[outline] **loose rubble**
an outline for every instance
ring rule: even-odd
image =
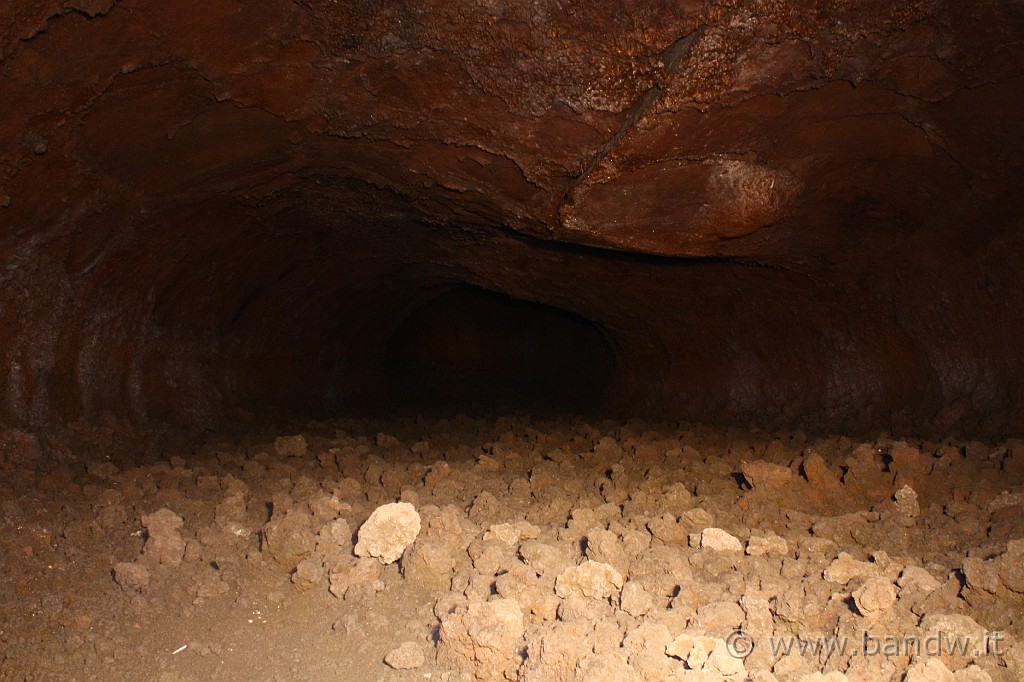
[[[1011,682],[1024,678],[1024,535],[1020,521],[1024,506],[1020,446],[806,437],[803,433],[719,432],[701,427],[667,428],[641,423],[536,422],[510,417],[491,422],[468,420],[394,422],[388,430],[355,421],[315,424],[300,431],[246,437],[246,442],[178,445],[156,454],[117,443],[108,432],[17,439],[33,456],[5,459],[21,473],[0,478],[0,557],[9,570],[6,608],[0,610],[0,669],[25,677],[98,677],[111,668],[139,677],[131,652],[155,650],[160,679],[194,679],[207,663],[243,651],[275,679],[378,678],[500,681],[589,680],[915,681],[932,680]],[[237,623],[266,629],[264,643],[293,632],[285,659],[249,647],[250,635],[227,639]],[[294,630],[273,630],[275,616],[294,609]],[[37,613],[36,620],[14,620],[18,613]],[[842,645],[827,652],[799,647]]]

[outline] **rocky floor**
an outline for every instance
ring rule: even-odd
[[[1024,444],[827,438],[638,423],[539,421],[508,417],[486,422],[469,420],[309,423],[285,432],[252,433],[231,440],[76,425],[53,433],[2,432],[0,442],[0,676],[4,680],[587,680],[798,680],[1018,681],[1024,675],[1024,480]]]

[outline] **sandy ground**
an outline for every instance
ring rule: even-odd
[[[755,680],[1019,681],[1024,675],[1024,523],[1024,448],[1019,441],[997,444],[825,438],[627,422],[532,421],[521,416],[492,420],[336,421],[224,439],[81,426],[40,434],[0,432],[0,678],[6,680]]]

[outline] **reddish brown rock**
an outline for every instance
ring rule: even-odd
[[[537,365],[582,388],[570,399],[631,414],[867,430],[1003,433],[1024,428],[1024,365],[1017,340],[1024,331],[1019,177],[1024,143],[1012,122],[1024,106],[1021,78],[1023,16],[1012,0],[831,3],[821,0],[564,6],[554,0],[514,4],[293,2],[176,4],[15,0],[0,7],[2,77],[0,179],[0,420],[22,426],[116,417],[203,426],[251,418],[387,406],[404,385],[388,373],[387,346],[397,327],[437,295],[462,284],[578,315],[572,344],[533,317]],[[452,325],[447,317],[417,328],[406,348],[496,373],[511,335]],[[476,319],[463,299],[449,310],[455,318]],[[532,328],[498,305],[511,330]]]
[[[143,553],[143,558],[153,564],[175,566],[179,565],[183,560],[185,551],[185,543],[180,533],[183,522],[183,518],[169,509],[164,508],[152,514],[142,516],[141,521],[146,530],[147,538]]]

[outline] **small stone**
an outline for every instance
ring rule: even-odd
[[[639,617],[647,613],[653,606],[653,598],[647,591],[642,584],[636,581],[630,581],[625,583],[621,591],[620,600],[620,608],[629,615],[635,617]]]
[[[700,527],[705,527],[714,522],[713,514],[702,508],[698,507],[686,511],[681,516],[681,521],[693,526]]]
[[[398,560],[408,546],[414,542],[421,528],[421,519],[412,504],[402,502],[383,505],[375,510],[359,530],[357,543],[354,549],[356,555],[362,557],[376,557],[384,564],[389,564]]]
[[[890,609],[897,600],[897,590],[889,579],[882,577],[878,577],[870,580],[852,593],[856,605],[861,614],[869,619],[876,619]]]
[[[320,584],[324,581],[325,575],[325,570],[322,556],[310,556],[300,562],[297,566],[291,577],[292,582],[301,590],[307,590]]]
[[[537,540],[532,540],[522,543],[519,553],[525,563],[542,576],[559,574],[572,564],[572,559],[570,553],[564,545],[544,543]]]
[[[519,542],[522,532],[520,528],[513,524],[509,523],[491,525],[489,529],[484,535],[483,540],[497,540],[511,547],[516,546]]]
[[[917,493],[909,485],[905,485],[893,495],[895,501],[897,510],[903,515],[909,518],[916,518],[920,513],[920,507]]]
[[[980,589],[993,594],[1000,591],[1001,581],[990,563],[976,557],[972,557],[963,559],[962,569],[967,585],[973,588]]]
[[[276,513],[274,518],[265,525],[261,538],[262,550],[284,567],[292,567],[311,553],[316,545],[316,537],[313,532],[311,518],[307,512],[294,508],[280,515]]]
[[[823,577],[828,581],[844,585],[856,578],[875,576],[879,573],[878,566],[868,562],[858,561],[846,552],[840,552],[837,558],[823,571]]]
[[[742,675],[746,672],[743,660],[735,655],[727,643],[721,639],[715,639],[715,645],[703,669],[706,672],[716,673],[727,678],[735,679]]]
[[[699,670],[704,666],[715,646],[715,639],[702,635],[684,632],[677,637],[667,645],[666,650],[667,655],[684,661],[690,669]]]
[[[647,526],[649,531],[654,538],[666,544],[682,545],[686,543],[687,534],[683,525],[679,524],[674,516],[666,513],[665,515],[655,518],[648,522]]]
[[[113,572],[115,581],[126,593],[141,593],[148,586],[150,579],[150,574],[147,567],[138,563],[133,563],[122,562],[115,565]]]
[[[715,601],[700,606],[697,610],[697,622],[704,631],[709,633],[713,632],[718,633],[722,631],[730,632],[739,629],[745,618],[745,613],[739,605],[732,601]]]
[[[742,544],[738,538],[719,528],[707,528],[702,531],[700,539],[700,547],[703,549],[709,549],[717,551],[742,552],[743,548]]]
[[[279,456],[286,457],[304,457],[308,451],[308,444],[306,438],[302,435],[294,435],[292,436],[284,436],[276,438],[274,442],[274,447],[275,451]]]
[[[169,509],[164,508],[152,514],[142,516],[141,521],[147,532],[147,539],[143,554],[145,558],[150,560],[157,564],[173,566],[180,565],[184,556],[185,544],[179,531],[183,524],[183,518]]]
[[[924,568],[916,567],[908,567],[903,570],[897,582],[897,583],[902,590],[911,591],[917,590],[927,594],[932,592],[941,587],[941,583]]]
[[[778,535],[773,534],[768,536],[753,536],[748,539],[746,549],[746,554],[752,556],[777,555],[782,556],[788,554],[788,544],[786,540]]]
[[[805,459],[802,465],[804,476],[811,485],[816,493],[826,495],[836,493],[841,487],[840,480],[819,453],[810,453]]]
[[[740,470],[744,477],[754,490],[761,488],[778,489],[785,487],[792,481],[794,474],[792,470],[785,466],[761,460],[742,463]]]
[[[578,566],[572,566],[568,568],[556,579],[555,588],[556,594],[563,599],[571,597],[585,597],[589,599],[605,600],[620,591],[624,582],[622,574],[610,565],[588,560]]]
[[[331,573],[329,581],[329,592],[339,598],[346,598],[351,589],[364,587],[374,592],[379,592],[384,586],[381,577],[382,568],[380,563],[372,558],[368,558],[360,560],[348,570]]]
[[[422,649],[416,642],[410,641],[406,641],[396,648],[392,650],[385,656],[384,661],[389,667],[398,670],[409,670],[421,667],[425,662],[425,656]]]

